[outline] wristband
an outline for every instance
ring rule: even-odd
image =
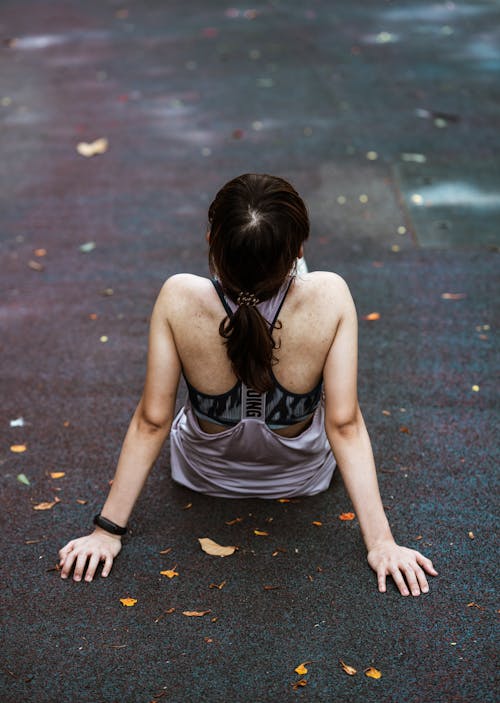
[[[127,527],[122,527],[104,517],[100,513],[94,516],[93,523],[97,525],[103,529],[113,534],[120,535],[124,535],[127,531]]]

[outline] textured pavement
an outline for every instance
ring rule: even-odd
[[[141,0],[136,2],[3,0],[0,6],[0,394],[2,571],[0,701],[97,703],[308,701],[315,703],[470,703],[495,701],[497,600],[494,498],[498,457],[494,336],[500,217],[499,129],[500,5],[494,1],[450,2],[286,0],[231,6],[221,2]],[[57,551],[69,540],[87,533],[105,499],[124,435],[144,384],[148,318],[164,278],[178,271],[206,274],[205,213],[216,190],[231,177],[250,170],[289,177],[309,205],[313,229],[305,254],[310,268],[335,270],[348,280],[360,317],[359,398],[375,452],[382,496],[396,540],[431,557],[439,573],[426,596],[402,598],[391,582],[386,595],[378,593],[356,522],[337,518],[351,508],[339,475],[325,494],[291,503],[212,499],[172,484],[166,443],[129,520],[130,532],[108,578],[87,583],[59,578]],[[223,560],[203,554],[196,539],[205,536],[240,549]],[[77,143],[107,138],[108,150],[89,159],[76,152]],[[362,673],[370,665],[383,672],[377,681]],[[359,671],[352,677],[342,671],[339,658]],[[212,611],[201,618],[183,616],[184,610]],[[176,567],[179,576],[170,580],[158,572]],[[33,510],[33,506],[60,499],[50,510]],[[293,669],[307,660],[308,674],[299,677]],[[124,597],[138,599],[132,608],[120,604]]]

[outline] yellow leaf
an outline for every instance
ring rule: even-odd
[[[381,671],[373,667],[368,667],[364,672],[366,676],[376,679],[380,679],[382,675]]]
[[[108,140],[105,138],[100,138],[90,143],[84,142],[78,142],[76,149],[79,154],[86,157],[90,157],[97,154],[101,154],[106,152],[108,148]]]
[[[258,536],[268,536],[269,534],[268,532],[256,529],[254,529],[254,534]]]
[[[174,577],[179,575],[180,574],[174,570],[177,568],[177,564],[173,569],[169,570],[160,571],[161,576],[162,575],[166,575],[169,579],[175,578]]]
[[[347,512],[340,515],[339,514],[339,519],[343,521],[349,521],[354,519],[355,517],[355,513],[351,512]]]
[[[302,676],[308,673],[308,669],[306,668],[306,664],[312,663],[309,661],[306,662],[304,662],[297,666],[294,670],[298,675]]]
[[[137,603],[137,599],[135,599],[130,597],[126,597],[128,598],[120,598],[120,602],[125,606],[133,606]]]
[[[56,479],[61,478],[65,476],[65,472],[51,472],[50,474],[51,478]]]
[[[340,659],[340,663],[344,672],[351,676],[356,674],[357,670],[353,667],[349,665],[347,665],[344,661]]]
[[[26,445],[12,445],[9,450],[15,453],[22,453],[26,451],[27,447]]]
[[[205,610],[203,611],[182,611],[182,614],[188,617],[201,617],[211,612],[211,610]]]
[[[198,540],[200,544],[203,551],[210,555],[218,556],[223,557],[228,556],[233,554],[236,549],[236,546],[222,546],[218,544],[209,538],[199,538]]]

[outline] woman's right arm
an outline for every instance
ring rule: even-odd
[[[181,371],[181,366],[168,320],[168,306],[174,294],[175,282],[170,278],[162,288],[154,305],[150,324],[146,379],[142,396],[133,416],[124,440],[111,488],[101,511],[102,516],[120,525],[126,525],[138,497],[169,433],[174,416],[176,395]],[[87,561],[90,557],[85,579],[91,581],[100,561],[105,560],[102,575],[107,576],[115,558],[121,549],[121,537],[96,527],[93,533],[69,542],[59,551],[62,578],[67,578],[75,563],[73,579],[78,581],[82,578]]]

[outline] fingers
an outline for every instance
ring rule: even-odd
[[[91,582],[101,558],[99,554],[92,554],[88,565],[87,570],[85,577],[85,581]]]
[[[105,577],[108,575],[111,569],[113,562],[113,558],[110,554],[106,554],[105,557],[105,563],[102,570],[102,576]]]
[[[416,552],[416,560],[423,568],[426,572],[432,575],[437,575],[438,573],[434,567],[431,560],[424,556],[418,552]]]

